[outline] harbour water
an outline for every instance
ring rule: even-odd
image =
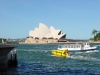
[[[58,45],[56,44],[35,45],[36,44],[14,44],[18,47],[16,49],[17,51],[18,63],[17,67],[13,67],[9,68],[6,72],[0,72],[0,75],[2,74],[7,75],[100,75],[100,51],[84,52],[70,52],[71,57],[54,57],[56,56],[52,55],[51,50],[53,49],[57,49]]]

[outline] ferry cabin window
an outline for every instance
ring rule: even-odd
[[[76,48],[76,46],[73,47]]]
[[[61,46],[58,47],[61,48]]]
[[[80,45],[77,47],[80,48]]]
[[[79,47],[81,48],[81,44]]]
[[[77,48],[79,48],[79,46],[77,44]]]
[[[65,46],[62,47],[65,48]]]

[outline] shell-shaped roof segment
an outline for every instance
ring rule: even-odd
[[[43,37],[47,38],[53,38],[53,35],[50,33],[49,33]]]
[[[32,37],[34,36],[34,31],[32,30],[30,31],[29,32],[29,36],[33,36]]]
[[[50,29],[44,24],[43,23],[39,23],[39,28],[35,28],[33,32],[32,29],[29,33],[29,36],[32,36],[33,38],[37,38],[41,39],[45,37],[46,38],[54,38],[55,40],[55,38],[59,39],[66,36],[66,34],[63,34],[61,30],[57,30],[52,26],[51,25]]]
[[[44,24],[43,23],[39,23],[39,39],[42,39],[46,34],[50,33],[50,31],[48,27]]]
[[[58,39],[63,38],[61,37],[66,36],[66,34],[60,34],[58,37]]]
[[[57,34],[61,31],[59,30],[55,30],[51,32],[53,36],[53,38],[58,38],[59,35]]]
[[[39,37],[39,28],[35,28],[34,31],[34,38]]]
[[[56,29],[52,26],[51,25],[50,30],[51,32],[55,30]]]

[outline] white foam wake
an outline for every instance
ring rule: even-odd
[[[73,55],[69,57],[72,59],[76,59],[81,60],[85,60],[88,61],[86,60],[93,61],[100,61],[99,59],[92,57],[85,56],[79,55],[75,56],[77,55]]]

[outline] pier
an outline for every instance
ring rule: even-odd
[[[0,71],[7,70],[9,66],[12,66],[17,65],[17,53],[15,49],[16,46],[15,45],[5,44],[1,44],[0,47]]]

